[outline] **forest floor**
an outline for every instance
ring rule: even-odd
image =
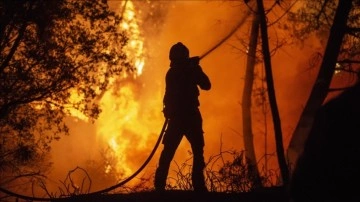
[[[270,188],[263,188],[259,190],[243,193],[225,193],[215,192],[199,193],[191,191],[172,190],[161,192],[152,191],[121,194],[92,195],[88,195],[78,196],[66,199],[57,200],[55,201],[72,202],[78,202],[82,201],[91,202],[154,202],[236,202],[289,202],[286,192],[282,187],[272,187]]]

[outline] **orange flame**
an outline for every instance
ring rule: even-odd
[[[144,61],[143,39],[140,32],[135,16],[134,7],[131,1],[122,6],[124,10],[123,15],[123,21],[121,25],[121,29],[128,31],[130,38],[125,50],[128,57],[132,60],[136,70],[130,79],[128,74],[124,73],[123,77],[114,81],[111,86],[101,99],[100,104],[102,111],[97,122],[97,137],[100,142],[110,149],[107,155],[113,155],[116,159],[116,168],[106,165],[105,172],[109,172],[114,169],[119,176],[129,176],[134,172],[134,168],[129,164],[137,160],[131,158],[132,153],[137,153],[147,149],[147,145],[148,136],[152,133],[149,129],[150,127],[145,125],[146,120],[141,115],[141,104],[138,98],[139,92],[138,80],[142,73],[145,62]],[[134,164],[134,167],[139,166]]]

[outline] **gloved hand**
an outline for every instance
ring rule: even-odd
[[[191,64],[195,66],[198,66],[200,61],[200,57],[199,56],[195,56],[193,57],[192,57],[189,59]]]

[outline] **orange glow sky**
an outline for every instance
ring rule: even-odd
[[[235,26],[241,18],[244,12],[242,3],[231,1],[163,1],[167,4],[163,14],[163,22],[154,29],[154,22],[148,21],[138,22],[141,30],[153,30],[142,34],[144,38],[145,65],[142,75],[135,80],[128,80],[116,82],[112,92],[107,92],[102,99],[103,112],[97,121],[93,124],[69,118],[71,134],[54,143],[52,154],[53,168],[50,177],[54,182],[65,178],[68,171],[78,166],[85,167],[86,161],[99,159],[101,151],[113,136],[119,144],[118,157],[121,164],[118,169],[129,175],[139,167],[149,154],[155,143],[161,129],[164,119],[162,113],[162,98],[165,88],[164,84],[166,72],[169,66],[168,55],[169,48],[179,40],[190,48],[190,56],[201,55],[211,48]],[[223,151],[231,149],[243,150],[242,132],[241,99],[246,60],[246,55],[237,49],[245,51],[238,38],[246,39],[249,34],[251,16],[240,30],[233,36],[217,49],[204,58],[200,63],[212,82],[212,90],[200,92],[200,108],[204,121],[203,128],[205,132],[205,159],[219,153],[221,146]],[[305,71],[308,67],[308,56],[315,50],[322,50],[320,42],[312,41],[305,45],[303,51],[295,47],[286,47],[278,52],[272,59],[275,86],[282,123],[284,141],[286,146],[289,141],[314,78],[316,71]],[[256,151],[259,158],[264,155],[264,147],[263,122],[261,114],[256,114],[253,119],[254,127],[254,138],[256,145]],[[188,152],[190,148],[185,137],[178,149],[174,160],[179,163],[190,157]],[[150,175],[154,173],[162,145],[155,156],[141,175]],[[99,189],[111,185],[106,183],[93,180],[93,189]],[[268,153],[274,153],[273,136],[269,135]],[[271,40],[274,39],[274,27],[269,30]],[[271,121],[268,115],[269,130],[271,134]],[[112,1],[114,8],[119,1]],[[137,2],[137,8],[141,8],[141,4]],[[285,35],[279,31],[277,35]],[[144,3],[144,10],[148,4]],[[261,64],[256,68],[262,68]]]

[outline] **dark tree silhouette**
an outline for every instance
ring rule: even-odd
[[[126,33],[118,27],[122,17],[110,10],[105,0],[86,0],[82,1],[70,0],[59,1],[37,0],[2,0],[0,4],[0,168],[1,172],[0,183],[10,182],[15,176],[26,173],[32,173],[32,167],[38,174],[40,170],[39,162],[45,159],[45,155],[50,148],[50,142],[55,139],[59,139],[61,134],[69,134],[69,130],[63,120],[72,110],[77,110],[92,120],[96,119],[100,111],[95,99],[108,86],[109,78],[124,71],[129,71],[133,69],[126,57],[123,48],[127,42]]]
[[[314,31],[329,32],[328,40],[317,77],[293,135],[289,145],[288,152],[290,163],[295,165],[298,155],[301,154],[306,140],[310,132],[316,112],[321,106],[328,95],[329,87],[333,78],[334,73],[337,68],[337,64],[341,64],[342,70],[353,71],[353,67],[349,64],[355,60],[359,61],[358,56],[358,49],[359,43],[357,30],[354,26],[359,27],[359,17],[355,10],[357,1],[339,1],[337,5],[334,1],[327,0],[323,1],[307,1],[305,8],[300,10],[299,14],[291,16],[298,22],[295,28],[297,35],[303,37]]]
[[[291,188],[291,196],[294,201],[359,201],[358,188],[356,185],[360,179],[360,166],[359,162],[360,148],[357,140],[360,129],[360,109],[359,105],[360,101],[360,83],[358,80],[357,84],[344,91],[338,96],[323,105],[318,111],[315,116],[313,126],[305,143],[304,151],[300,156],[295,168],[292,179]]]
[[[277,105],[274,86],[273,78],[272,74],[271,59],[267,29],[266,19],[264,6],[262,0],[256,0],[257,4],[259,16],[262,46],[262,51],[264,59],[264,63],[266,76],[266,81],[268,89],[268,94],[270,106],[272,114],[274,129],[276,144],[276,149],[279,166],[281,173],[282,180],[284,185],[287,186],[289,182],[289,172],[285,158],[282,134],[280,117]]]
[[[249,168],[253,170],[248,171],[251,172],[256,176],[255,179],[258,179],[257,186],[261,186],[260,175],[258,170],[253,139],[252,121],[251,114],[251,108],[252,96],[254,77],[254,70],[256,63],[256,54],[258,41],[259,31],[259,16],[257,13],[253,13],[253,19],[251,27],[250,38],[249,43],[249,47],[246,64],[245,75],[244,88],[242,98],[243,134],[245,153],[246,159],[248,160]]]

